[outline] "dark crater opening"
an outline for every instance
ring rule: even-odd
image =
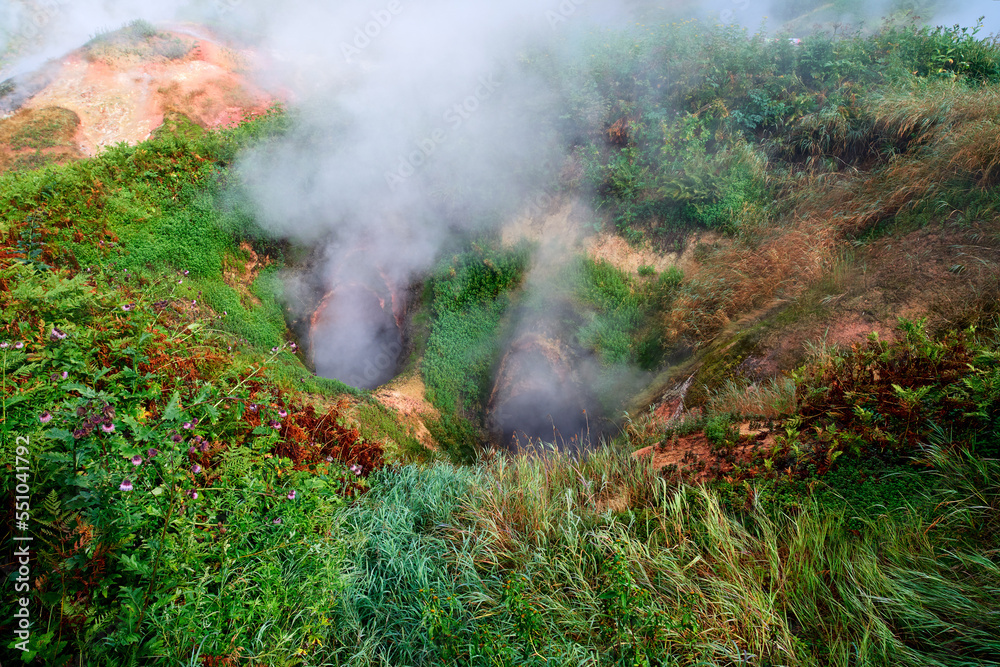
[[[354,283],[337,287],[327,295],[313,316],[310,339],[313,362],[318,375],[339,380],[349,385],[364,389],[373,389],[391,380],[397,373],[404,350],[404,334],[400,323],[393,312],[390,295],[388,304],[386,295],[367,285]]]
[[[583,352],[571,343],[545,332],[533,332],[520,335],[510,343],[499,365],[488,408],[488,424],[502,447],[513,449],[526,449],[546,442],[568,450],[586,448],[601,435],[603,421],[597,413],[599,403],[580,374],[579,367]]]

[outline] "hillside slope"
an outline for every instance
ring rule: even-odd
[[[936,665],[1000,665],[1000,331],[996,319],[1000,260],[1000,47],[970,30],[888,26],[878,32],[791,42],[724,27],[685,23],[596,35],[579,62],[524,58],[562,99],[558,130],[570,156],[550,174],[556,195],[497,233],[462,237],[408,293],[406,348],[396,380],[373,393],[315,376],[285,290],[288,275],[311,268],[312,250],[262,230],[233,166],[247,148],[282,137],[298,120],[295,111],[270,110],[228,128],[205,130],[180,112],[149,140],[116,144],[89,156],[69,143],[68,117],[41,117],[33,135],[66,149],[53,164],[12,163],[0,177],[0,380],[6,592],[0,603],[3,662],[43,665]],[[538,368],[561,379],[556,389],[594,437],[508,450],[511,409],[547,398]],[[590,228],[592,240],[569,244],[565,236]],[[31,535],[27,564],[14,550]],[[24,136],[1,125],[0,142]],[[32,623],[18,636],[19,613]]]

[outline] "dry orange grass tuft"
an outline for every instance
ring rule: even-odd
[[[843,197],[844,231],[858,231],[925,200],[950,181],[967,179],[982,188],[998,184],[1000,175],[1000,87],[971,89],[960,83],[927,82],[908,93],[900,92],[884,95],[871,102],[877,130],[885,135],[909,140],[916,148],[896,158],[884,169],[850,184],[845,191],[831,193],[831,197]]]
[[[699,341],[708,340],[721,331],[735,315],[763,307],[776,298],[788,298],[796,295],[821,276],[837,245],[836,235],[830,225],[816,218],[804,218],[789,229],[775,231],[770,238],[756,245],[738,244],[719,250],[711,256],[711,261],[699,264],[689,282],[689,289],[679,295],[670,311],[666,313],[665,331],[675,339],[683,337]]]

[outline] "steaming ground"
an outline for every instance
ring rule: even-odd
[[[216,43],[203,32],[196,38],[187,34],[162,31],[154,40],[177,50],[170,59],[159,55],[150,47],[143,51],[152,41],[136,40],[105,48],[78,49],[51,63],[37,73],[21,78],[10,96],[0,93],[0,111],[20,111],[24,113],[49,109],[67,110],[78,118],[78,127],[72,142],[81,155],[92,156],[102,149],[123,141],[132,144],[145,140],[172,114],[182,114],[203,128],[229,127],[237,124],[249,114],[263,113],[277,101],[239,72],[241,55]]]
[[[262,88],[286,90],[296,121],[288,135],[245,154],[238,165],[243,190],[255,206],[258,219],[274,236],[317,247],[317,279],[327,296],[320,313],[309,299],[292,302],[300,318],[314,318],[311,347],[318,372],[361,387],[377,387],[392,378],[398,366],[404,336],[391,295],[420,279],[456,240],[499,229],[551,184],[566,156],[557,126],[559,113],[551,86],[522,66],[528,54],[551,53],[558,70],[560,53],[573,52],[579,39],[596,29],[629,23],[646,16],[665,18],[718,13],[723,20],[755,26],[764,15],[794,18],[817,8],[816,17],[858,16],[862,3],[845,0],[834,2],[675,2],[662,5],[594,0],[463,2],[459,0],[373,0],[333,3],[298,0],[280,4],[245,0],[206,5],[192,2],[26,2],[0,1],[2,78],[14,76],[9,98],[32,104],[70,105],[73,98],[86,98],[86,84],[74,87],[51,73],[40,94],[28,76],[52,57],[61,57],[100,32],[139,18],[159,23],[196,20],[267,56],[254,62],[253,73]],[[576,252],[582,239],[557,232],[554,245],[547,237],[528,281],[527,298],[549,306],[521,309],[498,378],[491,410],[502,432],[580,431],[580,414],[602,399],[584,391],[603,370],[570,342],[551,315],[572,308],[545,274],[564,266],[559,260]],[[127,119],[84,141],[96,150],[114,135],[136,142],[153,129],[159,111],[130,117],[107,103],[95,128],[116,115]],[[987,15],[987,29],[996,29],[996,3],[982,0],[956,8],[947,2],[933,5],[950,21]],[[85,65],[69,58],[62,66],[86,83]],[[116,83],[126,99],[140,80],[126,76]],[[889,1],[864,5],[872,13],[899,6]],[[224,106],[211,117],[227,118]]]

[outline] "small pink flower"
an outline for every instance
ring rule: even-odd
[[[282,519],[280,518],[276,518],[273,520],[273,524],[277,525],[282,523]]]
[[[279,410],[278,415],[282,418],[286,418],[288,413],[284,410]]]
[[[119,489],[122,491],[129,492],[133,490],[133,485],[129,479],[125,479],[120,485]]]
[[[68,378],[68,372],[64,371],[61,374],[61,378],[64,380]]]
[[[142,464],[143,460],[141,456],[137,455],[136,455],[132,457],[131,462],[134,466],[139,466]]]
[[[188,430],[192,428],[192,423],[190,422],[184,422],[183,424],[183,428]]]
[[[293,488],[287,495],[288,500],[295,500],[296,496],[296,492]]]
[[[39,420],[42,424],[46,424],[50,422],[53,418],[51,414],[47,411],[39,415]]]
[[[24,347],[24,343],[19,341],[14,345],[15,349],[21,349]]]
[[[115,428],[113,424],[102,424],[101,427],[102,431],[106,433],[111,433],[115,431]]]
[[[202,468],[199,464],[195,464],[191,467],[191,471],[195,474],[198,474],[202,472]]]

